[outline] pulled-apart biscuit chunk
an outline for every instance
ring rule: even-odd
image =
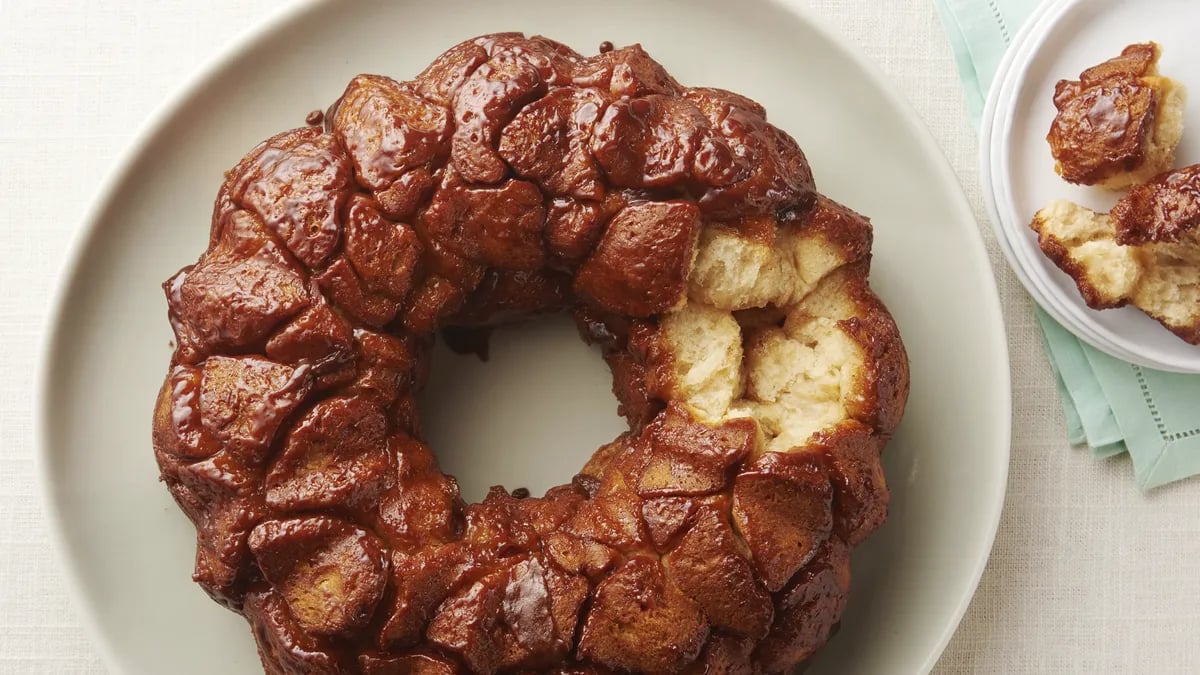
[[[1132,304],[1189,343],[1200,344],[1200,233],[1196,228],[1197,202],[1195,177],[1200,170],[1199,165],[1168,174],[1130,193],[1107,215],[1067,201],[1056,202],[1038,212],[1030,225],[1038,234],[1040,247],[1054,263],[1073,278],[1088,307],[1100,310]]]
[[[1058,111],[1047,137],[1056,163],[1056,171],[1068,182],[1087,185],[1098,185],[1115,190],[1145,181],[1172,166],[1176,147],[1181,139],[1186,91],[1183,85],[1157,73],[1161,48],[1152,42],[1127,46],[1119,56],[1082,72],[1079,81],[1063,80],[1056,85],[1054,104]]]

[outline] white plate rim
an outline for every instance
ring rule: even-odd
[[[180,112],[191,95],[207,83],[221,68],[242,55],[265,36],[331,0],[293,0],[270,13],[221,48],[189,74],[146,117],[99,184],[67,246],[51,292],[36,359],[33,392],[33,422],[35,441],[35,477],[59,571],[78,618],[108,671],[120,672],[114,645],[106,639],[95,608],[84,591],[78,560],[70,554],[48,459],[52,356],[61,337],[59,327],[71,284],[115,188],[122,184],[149,142]],[[988,505],[981,550],[975,551],[968,582],[953,612],[946,617],[940,636],[919,671],[930,673],[954,635],[971,602],[990,559],[1004,507],[1011,455],[1012,417],[1012,377],[1007,339],[996,341],[997,359],[992,365],[998,391],[1003,391],[996,414],[1001,434],[987,471],[995,476],[993,494],[983,495]],[[761,0],[782,7],[823,37],[870,79],[870,83],[900,112],[946,184],[955,184],[952,207],[966,227],[979,224],[947,156],[916,111],[878,67],[800,0]],[[983,293],[980,320],[990,324],[990,331],[1003,337],[1006,333],[997,285],[981,234],[976,232],[967,250],[959,252],[973,259]]]

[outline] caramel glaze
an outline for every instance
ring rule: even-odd
[[[894,426],[903,397],[879,404],[895,411],[830,435],[812,453],[753,457],[755,426],[745,419],[710,427],[663,397],[658,316],[681,303],[700,221],[752,222],[758,230],[802,218],[817,197],[808,165],[795,141],[768,123],[758,104],[723,90],[682,87],[637,45],[585,57],[549,39],[506,33],[469,40],[450,49],[410,82],[366,74],[355,78],[319,125],[283,132],[258,146],[227,174],[215,203],[209,249],[164,285],[178,346],[156,408],[153,444],[164,482],[198,531],[194,578],[214,599],[248,617],[268,673],[639,672],[782,672],[809,658],[835,629],[849,583],[848,550],[880,521],[887,494],[878,470],[878,451]],[[413,397],[427,379],[429,349],[437,329],[475,328],[544,311],[573,311],[585,338],[602,345],[630,431],[599,451],[580,476],[538,499],[496,488],[480,504],[466,505],[423,442]],[[896,339],[876,341],[869,323],[853,323],[867,349],[882,354]]]
[[[1115,205],[1111,213],[1115,223],[1117,242],[1123,245],[1140,245],[1157,242],[1176,242],[1187,233],[1194,232],[1200,223],[1200,163],[1164,173],[1147,183],[1136,186]]]
[[[1130,45],[1118,57],[1083,71],[1078,81],[1060,80],[1055,88],[1054,104],[1058,111],[1047,138],[1062,177],[1069,182],[1089,185],[1097,183],[1115,174],[1135,170],[1142,162],[1147,138],[1154,128],[1158,104],[1158,93],[1141,79],[1152,72],[1158,57],[1156,45],[1148,43]]]

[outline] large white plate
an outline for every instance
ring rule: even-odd
[[[684,82],[733,88],[765,103],[774,122],[795,135],[809,155],[821,190],[871,216],[877,226],[873,283],[897,317],[911,356],[913,383],[907,418],[887,451],[886,466],[894,494],[889,523],[855,556],[853,593],[841,630],[817,661],[812,673],[919,673],[931,669],[964,612],[988,557],[1003,502],[1010,438],[1009,368],[997,293],[972,214],[948,165],[915,116],[872,68],[790,3],[711,0],[609,0],[600,12],[594,3],[541,0],[486,4],[454,0],[443,2],[310,2],[283,14],[217,61],[159,112],[105,188],[77,243],[53,313],[38,394],[45,488],[70,579],[112,670],[121,673],[253,673],[259,665],[244,621],[213,604],[191,581],[193,531],[159,483],[150,447],[151,407],[169,356],[169,330],[159,283],[205,248],[209,208],[222,172],[260,139],[301,122],[308,111],[332,102],[352,75],[367,70],[409,77],[447,46],[474,34],[507,29],[544,33],[585,50],[605,41],[642,43]],[[593,448],[617,430],[607,374],[598,356],[582,346],[563,321],[500,332],[490,365],[438,355],[430,404],[444,413],[429,420],[434,447],[473,497],[492,481],[538,488],[567,480]]]
[[[1153,368],[1182,372],[1200,372],[1200,348],[1187,344],[1133,307],[1100,312],[1086,307],[1073,281],[1042,254],[1028,224],[1036,210],[1056,199],[1069,199],[1102,211],[1109,210],[1120,194],[1097,189],[1070,185],[1056,175],[1045,137],[1055,113],[1051,100],[1055,83],[1118,53],[1127,44],[1154,39],[1164,47],[1162,71],[1185,83],[1200,83],[1200,44],[1192,35],[1200,17],[1200,5],[1192,0],[1053,0],[1042,5],[1017,36],[998,71],[985,113],[981,148],[985,189],[999,238],[1016,273],[1037,302],[1069,330],[1088,343],[1116,357]],[[1200,161],[1200,137],[1186,132],[1177,154],[1178,166]],[[1200,110],[1200,97],[1191,96],[1186,110],[1189,124]]]

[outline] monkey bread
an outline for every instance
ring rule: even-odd
[[[867,284],[873,230],[865,218],[817,193],[807,159],[791,136],[768,123],[761,105],[726,90],[683,87],[637,45],[585,57],[550,39],[505,32],[453,46],[410,82],[360,74],[317,124],[281,133],[255,148],[227,173],[214,207],[208,249],[164,285],[177,346],[154,415],[154,449],[165,485],[198,531],[194,579],[212,598],[247,617],[268,673],[775,673],[803,664],[829,639],[846,605],[850,552],[884,521],[889,498],[879,454],[901,418],[908,390],[908,364],[895,323]],[[415,398],[428,378],[430,349],[440,330],[485,327],[545,312],[571,312],[584,339],[601,346],[628,431],[595,452],[577,476],[539,498],[494,488],[481,503],[466,504],[423,440]]]

